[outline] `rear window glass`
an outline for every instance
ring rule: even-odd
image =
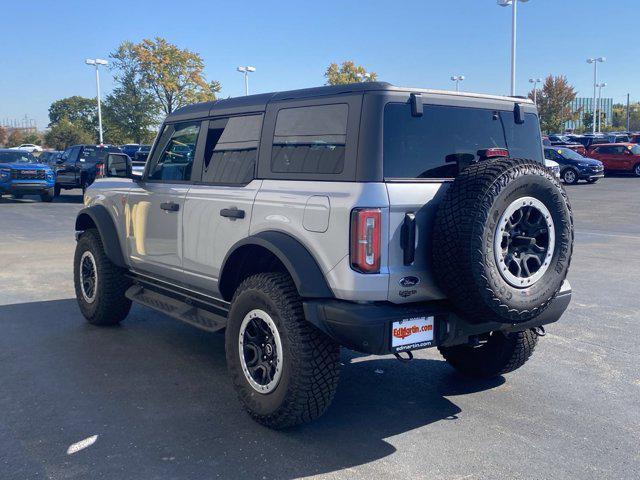
[[[344,166],[348,111],[348,104],[334,104],[327,105],[290,108],[282,109],[278,112],[272,149],[271,168],[272,172],[280,173],[338,174],[343,172]]]
[[[542,143],[537,115],[530,113],[525,114],[524,124],[515,124],[514,112],[485,109],[431,105],[425,105],[423,117],[412,117],[409,104],[390,103],[385,107],[384,120],[384,178],[453,178],[463,168],[479,160],[478,151],[490,148],[507,148],[511,157],[529,159],[543,163]]]
[[[99,162],[104,162],[106,157],[109,152],[117,152],[117,149],[109,148],[104,148],[89,146],[85,146],[82,151],[80,158],[86,162],[96,163]]]

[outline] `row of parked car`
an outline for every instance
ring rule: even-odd
[[[564,134],[550,135],[542,139],[545,146],[545,159],[559,163],[561,177],[566,184],[575,184],[581,179],[593,184],[606,173],[630,173],[640,178],[640,133],[624,132],[615,132],[604,135],[580,135]]]
[[[134,172],[142,173],[150,150],[150,145],[127,144],[120,147],[112,145],[74,145],[63,151],[42,151],[16,148],[0,149],[0,197],[4,194],[9,194],[16,198],[21,198],[25,195],[39,195],[43,201],[50,202],[64,190],[80,188],[84,191],[103,173],[105,161],[108,154],[113,153],[126,154],[131,158]]]

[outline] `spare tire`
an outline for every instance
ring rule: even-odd
[[[573,248],[573,221],[571,209],[564,190],[549,170],[541,164],[530,160],[502,158],[484,161],[471,165],[462,171],[447,190],[436,214],[433,241],[433,264],[436,281],[452,303],[455,311],[463,318],[472,323],[491,321],[514,324],[531,320],[542,312],[556,296],[568,272]]]

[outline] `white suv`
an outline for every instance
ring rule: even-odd
[[[85,207],[76,218],[78,240],[74,266],[77,298],[84,316],[95,325],[112,325],[125,318],[133,301],[210,331],[226,328],[226,346],[229,371],[244,407],[258,421],[276,429],[315,419],[328,408],[337,386],[340,346],[371,354],[394,354],[404,360],[412,358],[412,350],[436,346],[451,365],[469,376],[495,376],[517,369],[529,358],[545,325],[560,319],[572,296],[566,278],[573,247],[573,221],[565,191],[545,166],[537,112],[533,103],[525,99],[393,87],[385,83],[365,83],[250,96],[188,106],[168,115],[153,147],[143,175],[132,180],[129,157],[110,153],[106,163],[106,178],[96,181],[85,193]]]

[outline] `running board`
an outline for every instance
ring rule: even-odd
[[[214,332],[225,328],[227,323],[226,316],[212,312],[204,308],[201,301],[194,301],[194,299],[187,297],[180,299],[169,296],[139,285],[133,285],[125,293],[126,297],[138,304],[148,307],[172,317],[199,328],[210,332]]]

